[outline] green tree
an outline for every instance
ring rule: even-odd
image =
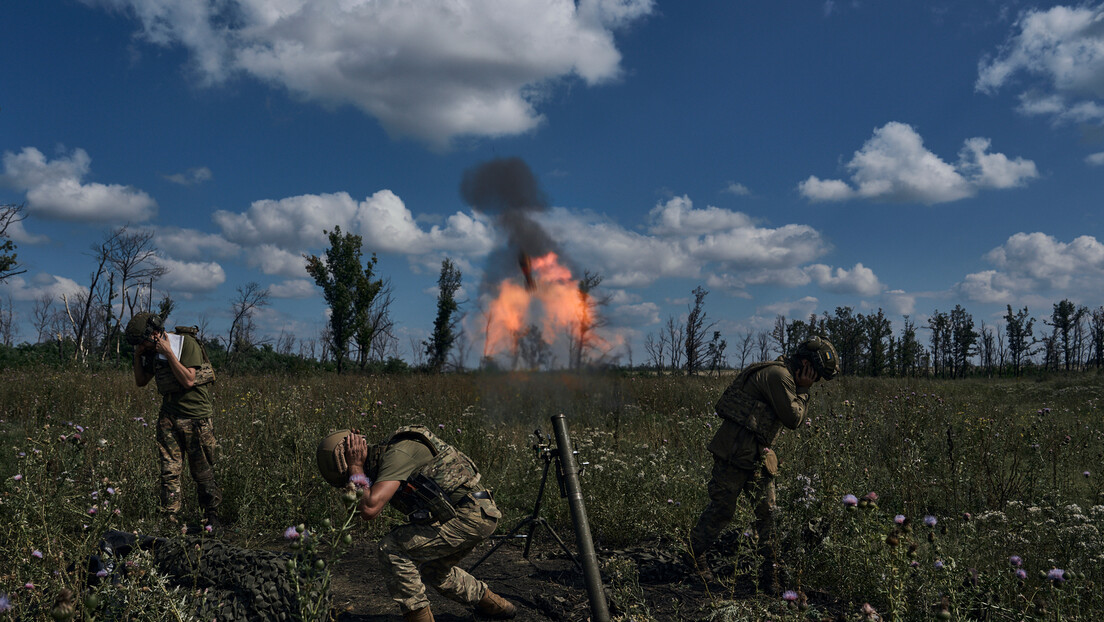
[[[1034,347],[1037,342],[1033,335],[1033,326],[1035,319],[1030,317],[1027,306],[1014,314],[1010,305],[1006,305],[1008,310],[1004,318],[1006,323],[1005,328],[1009,358],[1012,366],[1013,375],[1021,375],[1024,362],[1038,350]]]
[[[889,365],[889,353],[892,343],[892,329],[890,320],[886,318],[882,309],[878,309],[876,314],[864,316],[860,314],[859,318],[864,330],[866,338],[866,345],[865,349],[867,353],[865,371],[869,376],[882,376]]]
[[[331,245],[326,251],[324,259],[314,255],[303,255],[307,263],[306,270],[323,292],[324,299],[330,308],[329,338],[338,373],[342,373],[349,351],[349,344],[368,315],[374,298],[382,286],[382,280],[371,280],[377,261],[375,254],[362,267],[362,236],[349,233],[343,234],[338,226],[331,232],[326,232]]]
[[[1072,366],[1074,347],[1074,335],[1079,333],[1078,329],[1084,316],[1089,311],[1084,307],[1078,307],[1071,300],[1064,299],[1053,305],[1051,320],[1048,324],[1053,327],[1055,335],[1059,341],[1065,370],[1070,371]]]
[[[428,360],[428,367],[435,372],[440,372],[448,359],[448,355],[457,337],[456,330],[459,319],[456,314],[459,309],[459,304],[454,297],[461,284],[461,272],[450,259],[446,258],[442,262],[438,283],[437,312],[433,332],[429,340],[423,342]]]

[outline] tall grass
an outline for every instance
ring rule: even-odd
[[[1096,375],[1037,381],[949,381],[845,378],[815,387],[808,424],[783,434],[776,448],[783,464],[778,483],[783,554],[805,596],[854,611],[866,601],[893,620],[938,619],[943,610],[962,619],[1052,619],[1056,609],[1064,619],[1090,620],[1104,605],[1096,586],[1104,579],[1104,472],[1104,426],[1099,408],[1104,384]],[[223,518],[230,526],[227,538],[245,547],[272,547],[289,524],[343,520],[343,501],[320,478],[314,466],[315,443],[330,430],[355,426],[376,439],[405,424],[422,423],[475,459],[506,515],[505,528],[531,511],[543,464],[532,449],[534,429],[550,432],[550,416],[566,414],[579,460],[588,463],[582,482],[595,543],[605,549],[661,540],[668,547],[682,542],[705,502],[705,487],[712,460],[704,448],[718,423],[711,407],[729,379],[548,374],[491,374],[430,376],[241,376],[220,378],[215,389],[215,430],[221,446],[216,475],[224,491]],[[136,389],[130,373],[0,369],[0,591],[32,618],[46,614],[62,586],[85,594],[79,565],[107,526],[143,533],[157,532],[157,466],[153,432],[160,398],[151,388]],[[552,487],[542,512],[558,530],[571,530],[566,504],[557,501]],[[377,537],[391,526],[396,517],[364,525],[357,537]],[[842,502],[844,495],[876,493],[877,501],[852,510]],[[751,523],[750,508],[743,505],[732,528],[741,530]],[[1073,578],[1059,583],[1039,576],[1060,567]],[[193,489],[185,488],[185,511],[198,516]],[[925,515],[936,518],[935,528],[922,525]]]

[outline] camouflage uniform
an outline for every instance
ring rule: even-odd
[[[764,568],[773,568],[776,558],[773,533],[776,497],[773,479],[778,470],[778,458],[770,448],[784,426],[795,429],[804,418],[809,398],[808,388],[798,387],[794,380],[792,359],[788,361],[781,358],[775,361],[756,364],[746,369],[732,382],[716,405],[717,412],[724,420],[708,447],[714,458],[711,480],[708,485],[709,502],[691,533],[690,544],[693,555],[700,556],[711,547],[720,533],[732,520],[740,493],[747,494],[754,506],[755,522],[754,527],[759,539],[759,551],[764,561]]]
[[[217,456],[217,445],[210,419],[213,412],[210,382],[185,389],[178,384],[167,361],[158,358],[156,354],[149,354],[145,365],[151,366],[158,390],[163,396],[156,434],[160,464],[160,509],[167,514],[176,514],[181,508],[181,476],[185,459],[192,478],[196,483],[199,503],[208,517],[215,515],[222,499],[221,491],[215,479],[213,467]],[[190,335],[184,334],[181,346],[180,363],[186,367],[209,370],[209,365],[199,343]],[[197,374],[197,382],[202,380]]]
[[[467,456],[442,441],[423,426],[410,426],[399,429],[389,440],[380,458],[376,481],[399,481],[404,482],[389,504],[410,517],[411,522],[395,528],[379,542],[378,555],[388,591],[404,613],[421,609],[429,605],[424,582],[449,599],[468,606],[475,606],[487,591],[487,585],[457,566],[461,559],[493,533],[501,516],[493,500],[479,484],[480,476],[475,466]],[[427,514],[409,482],[420,475],[433,480],[448,498],[455,511],[455,516],[442,521]]]

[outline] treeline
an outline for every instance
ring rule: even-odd
[[[706,291],[697,287],[684,324],[670,315],[659,331],[644,338],[649,368],[660,371],[680,371],[691,374],[733,367],[742,368],[750,363],[792,353],[801,342],[814,335],[827,337],[838,350],[845,374],[869,376],[932,376],[957,379],[969,375],[1022,375],[1026,370],[1070,371],[1104,367],[1104,306],[1092,310],[1066,299],[1054,304],[1049,316],[1033,317],[1027,307],[1015,310],[1007,304],[1003,327],[975,323],[973,316],[959,304],[949,311],[934,310],[922,327],[906,314],[899,331],[894,333],[891,322],[882,309],[866,315],[846,306],[804,319],[787,319],[783,314],[776,317],[772,331],[744,331],[734,342],[733,355],[726,354],[728,344],[707,320],[702,306]],[[923,340],[917,332],[922,329],[929,331]],[[704,338],[712,330],[712,339]]]

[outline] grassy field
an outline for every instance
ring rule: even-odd
[[[1104,472],[1104,422],[1100,413],[1104,379],[1094,374],[1036,380],[960,380],[842,379],[815,387],[808,424],[783,434],[776,448],[782,464],[778,485],[783,556],[811,607],[771,605],[771,619],[821,619],[830,611],[859,612],[866,602],[888,620],[1096,620],[1104,618]],[[242,547],[276,547],[288,525],[341,524],[346,514],[340,496],[322,482],[313,465],[316,441],[329,431],[350,426],[379,437],[403,424],[423,423],[473,457],[511,524],[530,512],[543,464],[531,448],[535,428],[551,434],[550,416],[565,413],[580,460],[589,462],[582,482],[595,543],[603,550],[649,542],[682,543],[703,506],[711,459],[704,449],[718,423],[711,406],[730,378],[502,374],[453,376],[223,377],[217,383],[215,429],[222,447],[217,468],[229,538]],[[141,585],[89,591],[81,567],[106,528],[155,534],[157,477],[154,432],[159,397],[154,390],[135,388],[130,373],[0,370],[0,590],[19,619],[48,619],[62,587],[74,592],[73,613],[86,618],[123,598],[131,614],[168,619],[184,615],[180,594],[150,572]],[[714,620],[757,619],[745,604],[718,601]],[[562,533],[571,533],[568,509],[557,499],[542,511]],[[387,520],[357,527],[356,538],[373,538],[391,527]],[[745,503],[732,527],[739,535],[752,521]],[[198,515],[193,490],[185,488],[185,511]],[[95,591],[98,608],[84,608]]]

